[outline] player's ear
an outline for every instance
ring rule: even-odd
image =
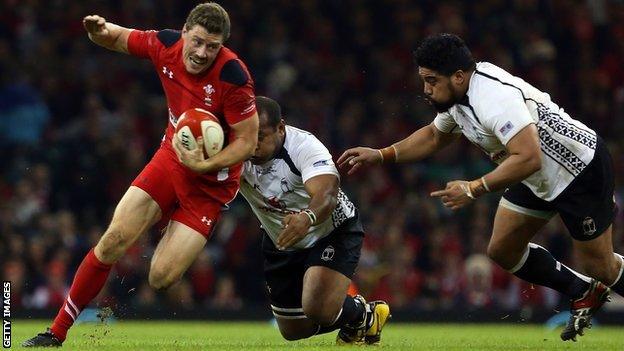
[[[286,126],[284,119],[280,119],[280,121],[277,127],[278,127],[278,131],[281,134],[285,133],[285,124]]]
[[[465,81],[467,77],[467,76],[466,72],[462,70],[459,70],[452,74],[450,78],[453,84],[459,86],[461,86]]]

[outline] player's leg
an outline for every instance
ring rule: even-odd
[[[307,338],[314,335],[330,332],[338,329],[345,324],[349,322],[360,324],[365,320],[365,301],[345,295],[351,280],[341,273],[323,266],[314,266],[306,270],[303,279],[303,289],[301,297],[301,309],[291,310],[298,315],[289,316],[285,314],[290,310],[273,307],[273,310],[278,312],[276,318],[280,331],[286,340],[293,340]]]
[[[141,235],[161,217],[161,211],[159,205],[143,190],[132,185],[122,198],[116,208],[110,225],[94,249],[90,250],[78,268],[69,292],[50,329],[51,333],[43,333],[27,341],[22,345],[27,347],[38,346],[59,346],[65,340],[67,332],[83,309],[101,290],[106,282],[112,266],[135,241]]]
[[[164,213],[168,213],[175,200],[175,192],[169,176],[168,166],[173,159],[167,154],[166,150],[160,149],[137,177],[117,205],[110,224],[94,249],[89,252],[83,260],[78,269],[67,297],[60,309],[49,331],[26,341],[23,345],[28,346],[59,346],[64,340],[69,329],[83,308],[100,292],[106,281],[112,266],[135,241],[142,234],[162,217]]]
[[[204,247],[207,241],[206,237],[201,234],[196,230],[182,223],[171,220],[164,235],[158,244],[151,261],[149,276],[149,284],[156,289],[166,289],[178,281],[194,261]]]
[[[572,298],[579,298],[589,288],[589,279],[570,269],[555,259],[548,250],[539,245],[530,242],[531,238],[548,222],[548,214],[514,205],[503,199],[495,215],[492,238],[488,247],[488,256],[503,268],[518,277],[531,283],[549,287],[562,293]]]
[[[354,217],[346,221],[326,237],[319,241],[310,251],[306,260],[306,270],[303,283],[302,302],[304,314],[318,324],[317,334],[327,333],[340,328],[337,338],[337,343],[356,343],[365,342],[371,344],[379,344],[381,331],[390,316],[389,305],[383,301],[375,301],[367,303],[363,297],[359,296],[352,297],[347,294],[350,282],[359,260],[364,234],[358,218]]]
[[[614,291],[623,296],[624,296],[624,280],[623,276],[624,266],[624,258],[613,251],[612,234],[612,226],[609,226],[601,235],[591,240],[587,241],[574,240],[574,248],[575,254],[582,271],[589,276],[597,279],[608,286]]]

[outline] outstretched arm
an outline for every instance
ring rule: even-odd
[[[132,30],[106,21],[105,18],[98,15],[88,15],[83,20],[83,25],[88,34],[89,39],[93,42],[110,50],[128,54],[128,39]]]
[[[348,149],[341,155],[337,161],[340,168],[349,167],[348,174],[352,174],[357,171],[360,167],[376,164],[396,162],[411,162],[420,160],[427,157],[448,145],[453,141],[457,139],[460,134],[449,133],[445,133],[441,131],[432,123],[419,129],[406,138],[390,146],[383,149],[375,149],[364,147],[359,147]]]

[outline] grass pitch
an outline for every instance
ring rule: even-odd
[[[72,328],[62,349],[69,350],[234,350],[240,351],[253,350],[344,350],[370,348],[364,346],[358,347],[334,346],[335,332],[300,341],[288,342],[282,339],[277,329],[269,322],[241,323],[217,322],[139,321],[120,321],[109,325],[97,324],[81,324]],[[595,351],[612,350],[624,350],[624,328],[600,326],[588,331],[577,343],[562,342],[559,337],[559,330],[551,331],[542,326],[519,324],[476,325],[472,324],[402,324],[390,322],[383,331],[381,347],[371,349],[400,350],[589,350]],[[12,348],[20,348],[21,342],[44,330],[50,321],[37,321],[15,320],[12,324]]]

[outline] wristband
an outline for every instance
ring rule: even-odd
[[[481,177],[480,179],[484,188],[487,192],[491,192],[491,191],[487,183],[486,182],[484,177]]]
[[[378,149],[379,152],[381,156],[382,163],[393,162],[391,163],[396,162],[396,153],[397,155],[396,149],[394,145],[381,149]]]
[[[304,209],[299,213],[303,213],[307,215],[310,220],[311,224],[311,225],[315,225],[317,220],[317,218],[315,214],[312,210],[308,209]]]
[[[469,184],[465,183],[462,183],[461,186],[462,189],[469,198],[473,200],[476,200],[476,198],[473,194],[470,188]]]

